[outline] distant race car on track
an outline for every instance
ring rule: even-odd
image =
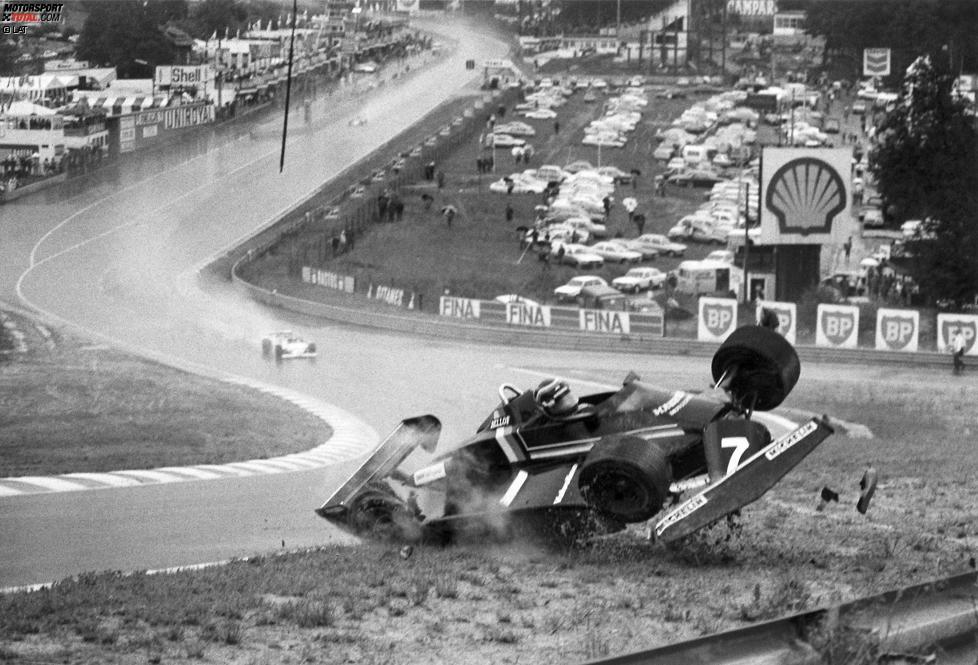
[[[270,333],[263,338],[262,343],[263,355],[267,358],[273,357],[277,360],[282,360],[302,358],[315,358],[317,354],[315,343],[305,341],[290,331],[279,331]]]
[[[440,420],[430,414],[406,419],[317,510],[318,515],[356,534],[397,540],[445,542],[457,536],[502,537],[545,535],[554,538],[610,533],[658,516],[651,533],[664,542],[676,540],[727,516],[762,496],[834,431],[825,417],[815,417],[774,439],[759,413],[779,406],[799,378],[800,364],[793,346],[774,331],[758,326],[744,326],[734,331],[715,353],[711,368],[715,389],[704,393],[656,387],[629,373],[619,389],[575,398],[564,381],[552,378],[524,391],[506,383],[499,387],[499,401],[471,438],[439,449]]]

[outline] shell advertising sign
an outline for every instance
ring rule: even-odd
[[[761,197],[761,236],[758,244],[819,244],[844,241],[853,231],[850,210],[851,202],[851,150],[843,148],[771,148],[763,149],[760,175]]]

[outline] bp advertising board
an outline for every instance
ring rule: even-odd
[[[697,340],[704,341],[722,342],[737,326],[737,300],[724,298],[700,297],[699,302],[698,325]]]
[[[817,312],[816,345],[824,347],[845,348],[857,348],[858,342],[859,310],[858,306],[843,305],[819,304]]]
[[[760,185],[760,217],[761,225],[760,244],[819,244],[844,241],[851,232],[851,150],[844,148],[791,148],[765,147],[762,153]]]
[[[780,334],[792,344],[796,343],[797,320],[796,311],[796,304],[788,302],[758,301],[756,308],[756,320],[760,322],[763,308],[772,311],[778,316],[779,324],[777,331]]]
[[[876,337],[876,350],[915,352],[918,350],[919,334],[919,312],[915,310],[881,308],[877,312]]]
[[[941,313],[937,315],[937,339],[938,351],[950,351],[952,347],[952,342],[955,335],[960,331],[964,341],[964,354],[971,356],[978,356],[978,344],[975,343],[978,336],[978,315],[950,314]]]

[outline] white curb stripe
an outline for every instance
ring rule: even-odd
[[[43,488],[49,491],[76,491],[88,488],[84,485],[64,480],[59,477],[24,476],[9,480],[15,480],[19,482]]]
[[[63,475],[64,478],[74,478],[88,480],[112,487],[124,487],[138,485],[142,484],[139,480],[135,479],[108,473],[72,473]]]
[[[156,483],[168,483],[184,481],[186,478],[163,472],[151,470],[126,470],[113,473],[133,477],[145,482]]]

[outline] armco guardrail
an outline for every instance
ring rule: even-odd
[[[332,321],[430,337],[437,337],[466,342],[550,348],[585,351],[605,351],[710,357],[716,351],[716,343],[687,339],[634,334],[618,336],[598,333],[580,333],[507,326],[481,325],[419,312],[392,308],[390,312],[373,311],[345,304],[308,301],[261,288],[242,279],[232,270],[236,286],[251,298],[264,304]],[[914,353],[879,351],[868,349],[839,349],[800,345],[796,347],[802,360],[816,362],[949,366],[949,357],[944,354],[921,352]]]
[[[974,640],[978,630],[978,589],[976,585],[978,574],[972,572],[916,585],[839,605],[794,615],[663,647],[593,662],[589,665],[730,665],[748,663],[791,663],[795,665],[821,665],[825,663],[882,662],[884,656],[922,655],[919,660],[891,659],[885,662],[938,662],[923,659],[925,655],[939,650],[944,654],[955,653],[958,657],[953,662],[974,662],[978,646]],[[852,661],[859,653],[866,658]],[[962,659],[962,651],[971,657]]]

